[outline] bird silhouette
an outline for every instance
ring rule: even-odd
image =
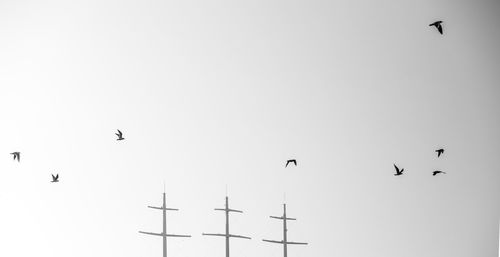
[[[431,26],[435,26],[440,33],[441,34],[443,34],[443,30],[442,25],[441,26],[442,21],[437,21],[428,25]]]
[[[20,159],[20,152],[11,152],[13,153],[9,153],[13,155],[13,159],[16,160],[17,159],[19,163]]]
[[[394,167],[396,170],[396,174],[394,174],[394,176],[398,176],[403,175],[404,168],[400,170],[394,163]]]
[[[441,173],[442,174],[446,174],[446,172],[441,171],[437,170],[435,171],[433,171],[433,176],[437,176],[436,175]]]
[[[118,136],[117,140],[123,140],[126,138],[123,138],[123,133],[119,130],[117,128],[118,133],[116,133],[114,134]]]
[[[288,164],[293,163],[296,167],[297,165],[297,163],[295,159],[289,159],[291,160],[287,160],[285,168],[286,167],[288,166]]]
[[[52,179],[51,183],[52,182],[59,182],[59,174],[56,174],[55,176],[52,174],[51,173]]]
[[[434,151],[437,152],[438,156],[439,159],[440,155],[444,153],[444,149],[438,149]]]

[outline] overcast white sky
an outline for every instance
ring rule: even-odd
[[[223,233],[225,215],[212,209],[223,206],[227,183],[231,206],[246,213],[231,215],[231,232],[252,237],[252,241],[232,239],[231,257],[282,256],[282,246],[265,243],[262,238],[281,240],[281,223],[267,216],[281,214],[285,192],[289,215],[298,219],[289,224],[289,240],[310,242],[309,246],[289,246],[289,257],[325,256],[442,257],[497,256],[500,201],[500,70],[500,1],[317,1],[313,0],[287,1],[264,0],[244,1],[125,1],[121,0],[55,1],[0,1],[0,256],[18,257],[33,256],[111,256],[132,257],[161,256],[161,239],[140,234],[138,230],[161,232],[161,212],[145,207],[160,204],[165,179],[168,206],[182,209],[168,215],[168,232],[194,235],[190,239],[169,238],[168,255],[177,257],[224,256],[224,239],[200,236],[202,232]],[[444,36],[427,25],[443,19]],[[404,176],[394,177],[393,162],[407,171]],[[283,168],[287,158],[297,158],[298,167]],[[50,183],[50,173],[60,173],[60,184]],[[9,152],[21,151],[21,163],[14,162]],[[116,128],[124,132],[125,141],[115,141]],[[448,173],[434,178],[430,173],[437,168]],[[437,160],[434,149],[444,147],[445,154]]]

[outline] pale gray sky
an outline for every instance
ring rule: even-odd
[[[175,257],[224,256],[224,239],[200,236],[202,232],[224,232],[224,215],[212,209],[223,206],[226,183],[228,187],[231,206],[246,212],[230,216],[233,233],[251,236],[252,240],[232,240],[231,257],[282,256],[281,246],[261,242],[261,238],[281,240],[281,224],[267,216],[280,215],[285,191],[289,216],[299,219],[289,224],[289,240],[310,242],[308,246],[290,246],[289,257],[324,256],[443,257],[497,256],[500,201],[500,83],[500,1],[202,1],[194,0],[172,1],[14,1],[0,0],[0,211],[0,256],[117,256],[128,257],[161,256],[161,239],[139,234],[138,230],[160,232],[162,213],[145,207],[160,204],[165,179],[168,206],[182,209],[169,215],[168,232],[194,235],[188,239],[169,239],[168,254]],[[427,25],[443,19],[444,36]],[[406,170],[405,176],[394,177],[393,162]],[[299,166],[283,169],[287,158],[296,158]],[[50,183],[50,173],[60,173],[60,184]],[[9,152],[21,151],[21,163],[14,162]],[[115,141],[116,128],[124,132],[125,141]],[[437,160],[434,150],[442,146],[447,151]],[[448,172],[435,178],[430,173],[437,168]]]

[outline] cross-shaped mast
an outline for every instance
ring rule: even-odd
[[[226,245],[225,243],[226,251],[226,257],[229,257],[229,238],[233,237],[236,238],[252,239],[249,237],[238,235],[230,234],[229,229],[229,212],[235,212],[242,213],[242,211],[229,208],[228,199],[226,195],[225,202],[225,207],[224,209],[218,208],[214,209],[216,210],[225,212],[226,219],[225,230],[225,234],[204,233],[202,233],[202,235],[211,236],[220,236],[225,237]]]
[[[283,244],[284,257],[287,257],[287,245],[293,244],[298,245],[306,245],[309,243],[296,242],[292,242],[287,240],[287,220],[297,220],[294,218],[290,218],[286,216],[286,204],[283,204],[283,216],[279,217],[274,216],[270,216],[270,218],[278,219],[283,220],[283,240],[279,241],[273,240],[269,240],[263,239],[263,241],[273,243]]]
[[[163,203],[162,207],[160,207],[148,206],[148,208],[156,209],[158,210],[162,210],[163,214],[163,228],[162,233],[156,233],[139,231],[139,234],[140,233],[157,236],[161,236],[163,240],[163,257],[167,257],[167,243],[166,241],[167,237],[192,237],[189,235],[185,235],[167,234],[166,221],[166,211],[178,211],[178,209],[171,208],[167,208],[166,205],[166,200],[165,191],[163,194]]]

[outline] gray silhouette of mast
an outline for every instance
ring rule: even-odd
[[[291,244],[300,245],[306,245],[309,243],[294,242],[288,241],[287,238],[287,220],[297,220],[294,218],[290,218],[286,216],[286,204],[283,204],[283,215],[282,217],[270,216],[270,218],[279,219],[283,220],[283,240],[281,241],[269,240],[263,239],[263,241],[272,243],[283,244],[284,257],[287,257],[287,245]]]
[[[250,237],[243,236],[230,234],[229,229],[229,212],[234,212],[243,213],[242,211],[229,208],[228,199],[226,195],[225,202],[225,207],[224,209],[218,208],[214,209],[216,210],[225,212],[226,219],[225,230],[225,234],[204,233],[202,233],[202,235],[209,236],[220,236],[225,237],[225,239],[226,257],[229,257],[229,238],[234,237],[234,238],[238,238],[251,239]]]
[[[167,237],[192,237],[189,235],[185,235],[167,234],[166,227],[166,212],[167,210],[172,211],[178,211],[178,209],[171,208],[167,208],[166,206],[166,202],[165,191],[163,194],[163,203],[162,207],[160,207],[148,206],[148,208],[156,209],[158,210],[162,210],[163,214],[163,229],[162,233],[156,233],[139,231],[139,234],[140,233],[157,236],[161,236],[163,240],[163,257],[167,257],[167,243],[166,241]]]

